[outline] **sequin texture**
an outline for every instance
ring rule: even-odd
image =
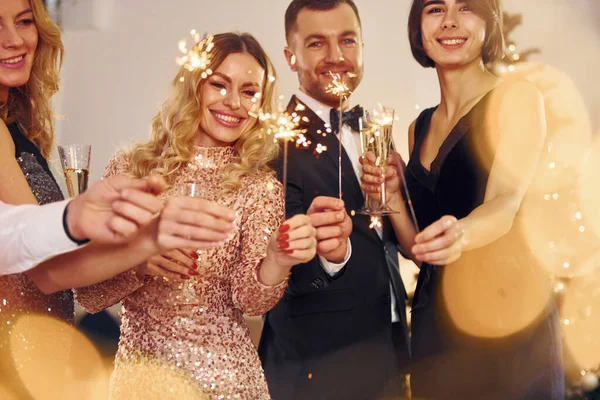
[[[9,346],[10,336],[13,335],[12,328],[20,316],[24,315],[39,314],[54,317],[69,322],[73,322],[74,314],[74,306],[73,295],[71,291],[63,291],[49,295],[43,294],[26,274],[15,274],[11,275],[0,276],[0,374],[7,390],[20,398],[27,398],[26,392],[16,374],[20,366],[14,364]],[[39,163],[33,154],[23,152],[17,160],[28,183],[31,190],[40,204],[45,204],[57,201],[63,200],[63,196],[55,180]],[[27,344],[27,335],[21,333],[17,341]],[[68,346],[69,342],[66,338],[61,345]],[[28,351],[36,352],[34,348],[28,348]],[[69,352],[65,350],[65,358]],[[28,360],[20,361],[27,364]]]
[[[48,174],[38,162],[36,158],[33,154],[23,152],[17,160],[30,187],[39,204],[47,204],[63,200],[64,198],[54,178]]]
[[[133,271],[128,271],[106,282],[76,291],[77,300],[87,310],[97,312],[122,300],[123,307],[121,337],[110,389],[112,399],[151,398],[270,399],[261,365],[242,314],[260,315],[274,306],[283,294],[287,281],[271,287],[261,284],[257,277],[257,270],[266,253],[268,241],[283,220],[284,209],[281,183],[266,173],[254,173],[244,178],[238,193],[220,194],[224,166],[238,158],[234,148],[198,148],[196,157],[179,171],[173,187],[165,194],[167,198],[179,193],[184,183],[196,182],[206,189],[206,196],[236,210],[238,228],[221,247],[201,253],[198,271],[201,276],[193,278],[187,283],[147,277],[144,281],[139,280]],[[128,169],[128,163],[124,156],[119,155],[111,160],[106,174],[111,175]]]

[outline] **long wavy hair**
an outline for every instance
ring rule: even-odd
[[[32,66],[31,76],[26,84],[20,87],[10,88],[7,102],[0,105],[0,114],[5,123],[17,122],[26,137],[39,147],[42,154],[45,158],[49,157],[53,144],[55,135],[53,122],[54,114],[50,101],[51,97],[59,90],[59,76],[62,65],[64,49],[59,28],[48,15],[41,0],[29,0],[33,15],[34,22],[38,32],[38,42]]]
[[[202,87],[206,81],[201,75],[203,70],[198,69],[191,71],[182,66],[172,82],[172,93],[153,119],[151,137],[149,141],[137,144],[125,154],[129,161],[130,173],[136,177],[144,177],[155,171],[163,175],[169,184],[173,184],[176,174],[194,156],[194,143],[200,124],[203,108],[200,95]],[[261,132],[261,122],[257,119],[254,125],[242,134],[235,144],[239,157],[237,161],[230,164],[225,169],[222,187],[223,192],[234,191],[239,189],[243,177],[257,171],[272,173],[271,163],[277,155],[278,147],[272,140]],[[261,107],[264,112],[273,112],[275,100],[275,70],[268,56],[255,38],[247,33],[229,33],[216,34],[213,39],[214,47],[211,52],[212,57],[207,69],[216,70],[228,55],[235,53],[247,53],[254,57],[266,73],[261,98]]]

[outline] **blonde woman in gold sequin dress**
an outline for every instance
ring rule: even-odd
[[[284,222],[284,206],[282,188],[270,167],[278,151],[271,139],[261,134],[259,122],[252,116],[258,107],[272,112],[274,70],[265,52],[251,35],[226,33],[214,36],[209,68],[190,71],[183,66],[173,81],[173,93],[153,120],[153,133],[149,142],[136,145],[131,151],[118,153],[109,163],[106,176],[121,172],[142,178],[152,171],[159,171],[172,186],[163,197],[167,200],[193,182],[199,187],[204,197],[236,210],[236,230],[223,243],[211,250],[192,254],[197,259],[197,269],[183,275],[177,264],[191,256],[189,250],[173,251],[151,259],[146,263],[109,281],[76,291],[77,301],[90,312],[97,312],[122,300],[123,307],[121,335],[110,391],[112,399],[270,399],[269,392],[257,354],[242,315],[261,315],[274,306],[284,293],[291,266],[314,258],[316,250],[315,230],[306,215],[298,215]],[[212,75],[201,76],[210,68]],[[195,216],[181,215],[182,220]]]

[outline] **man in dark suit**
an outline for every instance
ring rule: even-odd
[[[359,136],[356,117],[361,107],[355,107],[343,117],[342,137],[343,203],[338,200],[338,146],[337,123],[330,120],[338,116],[339,98],[326,90],[332,80],[329,72],[339,73],[352,92],[358,85],[363,75],[361,22],[356,6],[352,0],[293,0],[287,9],[285,21],[287,44],[285,53],[289,66],[298,76],[301,91],[290,100],[289,111],[308,117],[301,127],[312,146],[308,149],[289,149],[286,209],[287,215],[320,212],[313,222],[319,242],[318,256],[310,262],[293,267],[287,291],[281,301],[266,315],[259,350],[272,397],[276,400],[309,399],[372,399],[400,397],[405,369],[409,361],[409,348],[405,309],[406,294],[398,269],[398,242],[386,218],[381,229],[369,229],[369,216],[353,214],[365,203],[359,182]],[[320,154],[317,149],[318,144],[327,146],[327,150]],[[353,215],[351,232],[346,211]],[[347,99],[341,108],[348,110],[350,105]]]

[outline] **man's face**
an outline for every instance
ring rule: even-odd
[[[339,74],[351,91],[355,90],[363,77],[363,44],[360,24],[352,8],[345,2],[333,9],[326,11],[301,10],[297,18],[295,29],[291,32],[284,52],[289,65],[293,72],[297,72],[301,90],[322,103],[334,107],[338,107],[340,101],[338,96],[327,92],[327,87],[332,81],[331,73]]]

